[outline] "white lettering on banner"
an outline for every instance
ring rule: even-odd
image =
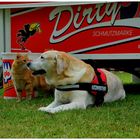
[[[58,43],[76,34],[90,29],[94,29],[100,27],[105,27],[120,26],[135,27],[140,28],[139,22],[140,24],[140,18],[135,18],[117,19],[116,21],[116,18],[120,10],[121,6],[121,4],[115,3],[107,3],[105,4],[97,4],[93,7],[82,9],[82,6],[78,6],[77,9],[76,14],[75,12],[71,6],[61,7],[57,7],[51,12],[49,16],[49,20],[51,21],[55,19],[56,20],[55,25],[50,38],[50,43]],[[104,36],[113,36],[126,35],[131,36],[132,34],[132,30],[128,31],[124,30],[125,31],[117,30],[119,31],[101,32],[97,32],[93,33],[93,36],[99,36],[97,35]],[[58,27],[60,22],[60,19],[64,17],[63,16],[62,13],[67,15],[68,19],[67,23],[64,24],[62,28]],[[109,17],[108,21],[106,21],[102,22],[102,21],[106,15],[107,16]],[[71,30],[73,31],[65,32],[72,26],[74,26],[75,29]],[[86,24],[84,22],[88,23],[87,24],[86,26],[82,26]]]
[[[110,31],[106,30],[104,31],[93,31],[93,36],[132,36],[133,32],[133,30],[115,30],[117,31],[113,30],[108,30]]]
[[[58,7],[53,10],[50,14],[49,16],[49,20],[51,21],[56,18],[56,22],[54,28],[54,29],[50,38],[50,42],[52,43],[56,43],[62,41],[71,36],[71,34],[68,34],[59,38],[56,37],[58,37],[68,30],[68,28],[72,25],[72,21],[75,28],[75,29],[79,29],[84,21],[85,17],[88,24],[92,24],[95,19],[98,23],[99,22],[103,19],[105,15],[110,16],[111,16],[111,21],[110,19],[109,25],[113,25],[115,21],[115,19],[119,11],[121,6],[118,6],[118,3],[112,3],[114,4],[109,3],[107,5],[106,3],[106,8],[104,12],[101,14],[100,15],[101,8],[102,8],[104,4],[97,4],[94,9],[93,7],[86,9],[86,7],[83,11],[82,18],[80,22],[78,24],[79,15],[80,17],[81,6],[78,6],[77,12],[74,16],[74,12],[71,6],[62,7]],[[58,30],[58,26],[61,16],[61,14],[65,12],[70,14],[69,20],[65,26],[63,28],[59,29]],[[84,27],[82,31],[87,30],[86,27],[84,30]],[[93,16],[92,17],[93,12],[95,12]],[[78,30],[79,32],[82,30]],[[74,34],[75,34],[74,30],[73,33]],[[89,28],[91,28],[90,26]]]

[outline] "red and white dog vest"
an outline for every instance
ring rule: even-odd
[[[101,69],[97,69],[97,70],[100,74],[100,78],[101,78],[104,85],[107,85],[107,79],[105,74]],[[97,75],[95,75],[91,83],[94,85],[95,84],[99,84],[99,81]],[[94,91],[90,92],[94,95],[96,95],[98,93]]]

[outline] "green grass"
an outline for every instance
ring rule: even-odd
[[[128,73],[120,72],[122,71],[118,72],[116,71],[112,73],[116,74],[120,79],[121,79],[124,84],[132,84],[133,80],[132,82],[132,75]]]
[[[89,108],[86,110],[71,110],[54,114],[53,115],[38,111],[38,107],[48,105],[53,99],[52,97],[46,98],[37,98],[31,101],[27,101],[25,100],[19,103],[16,102],[16,100],[5,100],[2,98],[0,98],[0,138],[139,138],[140,136],[140,94],[127,94],[126,99],[122,101],[118,101],[111,103],[106,103],[101,107]],[[129,80],[131,83],[131,77],[127,74],[120,74],[124,80],[125,79],[126,84]],[[4,92],[1,89],[0,92]]]

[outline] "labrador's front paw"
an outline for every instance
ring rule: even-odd
[[[40,107],[38,110],[40,111],[47,112],[52,114],[55,113],[54,109],[45,107]]]
[[[46,111],[46,107],[41,107],[37,110],[42,111]]]

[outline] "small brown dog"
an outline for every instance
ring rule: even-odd
[[[32,97],[33,92],[34,90],[38,90],[38,89],[43,91],[44,92],[50,93],[49,92],[51,88],[47,83],[43,75],[41,76],[34,76],[32,75],[32,71],[26,66],[28,65],[26,65],[29,60],[28,56],[26,55],[28,54],[23,55],[19,54],[17,54],[16,58],[13,63],[12,66],[12,71],[11,69],[12,75],[13,80],[17,95],[18,101],[21,101],[22,99],[22,93],[24,89],[26,93],[26,98],[30,100]]]

